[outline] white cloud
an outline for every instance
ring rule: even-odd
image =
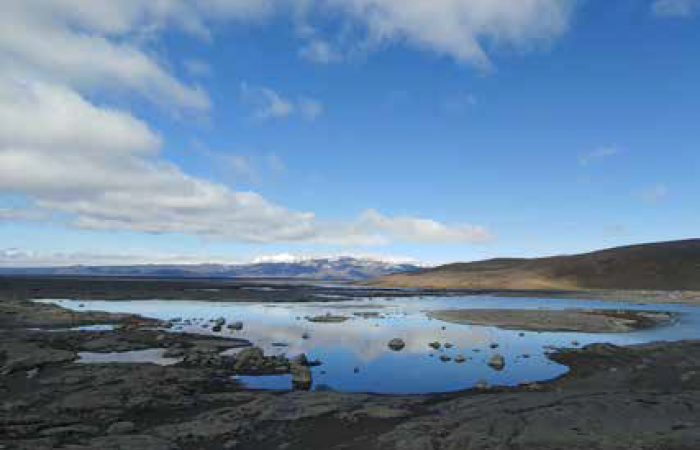
[[[159,254],[151,251],[140,253],[119,253],[115,254],[82,252],[50,252],[32,251],[15,248],[0,249],[0,267],[60,267],[82,265],[102,266],[119,265],[166,264],[184,265],[189,264],[239,264],[244,261],[235,258],[215,257],[208,255],[193,255]]]
[[[160,155],[165,140],[146,123],[126,111],[108,106],[101,94],[134,93],[153,102],[187,110],[206,111],[210,100],[201,88],[187,85],[175,77],[145,46],[163,29],[173,25],[197,36],[208,38],[207,21],[222,18],[252,19],[270,12],[277,1],[221,0],[145,2],[135,0],[111,1],[46,0],[41,2],[7,0],[0,16],[0,194],[19,196],[31,203],[27,209],[2,210],[1,220],[25,220],[47,213],[82,229],[119,230],[155,233],[183,233],[242,242],[292,242],[369,245],[385,244],[395,239],[429,242],[479,242],[487,233],[477,227],[450,226],[422,218],[391,218],[372,211],[357,219],[341,223],[319,220],[313,213],[288,210],[253,192],[239,192],[221,184],[189,175]],[[321,104],[309,98],[292,102],[266,88],[248,88],[260,96],[260,117],[285,117],[293,113],[312,120],[324,111]],[[102,99],[99,105],[92,100],[92,95]]]
[[[323,113],[325,108],[323,104],[316,100],[305,98],[298,100],[297,107],[301,115],[306,119],[312,121],[318,118]]]
[[[700,11],[700,0],[657,0],[652,3],[652,11],[655,15],[663,17],[690,17]]]
[[[369,230],[377,230],[399,240],[410,242],[439,243],[462,242],[481,243],[493,240],[494,236],[484,228],[479,226],[465,225],[451,226],[429,219],[404,216],[400,217],[387,217],[372,209],[364,211],[360,219],[360,227]]]
[[[618,155],[620,153],[620,149],[611,145],[606,147],[601,147],[587,153],[580,155],[578,159],[580,166],[587,166],[597,161]]]
[[[270,88],[253,86],[246,83],[241,83],[240,89],[243,102],[249,104],[253,109],[253,114],[256,119],[274,119],[285,118],[291,115],[294,111],[295,107],[292,103]]]
[[[0,208],[0,223],[4,221],[8,222],[23,221],[42,221],[50,218],[46,211],[30,209],[12,208]]]
[[[188,59],[183,62],[184,67],[190,75],[197,77],[208,77],[212,75],[213,71],[211,65],[204,61],[195,59]]]
[[[251,158],[243,155],[232,155],[225,158],[228,164],[236,175],[255,183],[259,183],[261,179],[261,175],[255,166]]]
[[[274,204],[253,192],[236,192],[222,185],[190,176],[158,156],[162,140],[146,124],[124,112],[96,107],[74,92],[64,87],[39,83],[19,84],[0,79],[0,192],[29,196],[40,209],[62,213],[72,218],[72,224],[79,228],[102,230],[125,230],[156,233],[175,232],[246,242],[306,242],[373,245],[386,243],[395,238],[424,240],[419,229],[408,231],[409,222],[403,219],[392,226],[392,218],[370,221],[364,218],[357,223],[328,223],[318,221],[313,213],[295,212]],[[421,227],[431,225],[430,236],[435,241],[470,241],[472,236],[431,221],[425,221]]]
[[[303,58],[315,63],[328,64],[341,61],[343,56],[327,42],[320,39],[313,39],[306,43],[299,51],[299,55]]]
[[[649,187],[641,191],[641,197],[645,202],[652,203],[656,203],[661,201],[667,198],[670,194],[670,188],[666,184],[660,183]]]
[[[324,106],[320,101],[313,99],[303,97],[296,101],[286,98],[274,90],[267,87],[257,86],[252,86],[247,83],[241,83],[240,89],[242,101],[251,107],[253,111],[253,117],[259,120],[278,119],[284,119],[298,113],[303,118],[310,121],[317,119],[324,112]]]
[[[160,27],[171,21],[190,29],[202,28],[202,23],[189,21],[183,12],[186,8],[184,2],[138,2],[131,0],[120,2],[99,1],[81,2],[74,0],[48,0],[41,2],[31,2],[20,0],[6,0],[3,4],[0,16],[0,73],[18,79],[60,83],[75,89],[98,91],[121,89],[136,92],[155,102],[171,107],[205,111],[210,108],[210,99],[200,87],[186,85],[172,76],[154,58],[144,51],[129,37]]]
[[[486,48],[493,46],[509,46],[528,49],[539,42],[547,42],[566,31],[576,0],[435,0],[428,1],[413,0],[327,0],[317,2],[340,10],[364,25],[369,33],[369,39],[375,42],[399,41],[450,56],[459,61],[487,68],[490,64]]]

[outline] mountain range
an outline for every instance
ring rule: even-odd
[[[420,269],[419,265],[367,258],[336,257],[307,259],[297,258],[274,258],[270,260],[261,260],[248,264],[225,265],[221,264],[205,264],[183,265],[169,264],[145,265],[95,266],[80,265],[61,267],[19,268],[0,268],[0,274],[11,275],[105,276],[182,277],[300,278],[327,280],[341,280],[350,281],[371,279],[398,272],[411,272]]]

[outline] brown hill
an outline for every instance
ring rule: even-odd
[[[372,284],[391,286],[442,288],[566,290],[587,289],[652,290],[700,290],[700,239],[645,244],[614,248],[583,254],[530,259],[503,258],[467,263],[455,263],[415,272],[390,275],[375,280]]]

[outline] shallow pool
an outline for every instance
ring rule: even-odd
[[[314,389],[350,392],[400,393],[421,393],[446,392],[470,388],[482,380],[494,385],[511,385],[550,379],[566,373],[567,368],[549,360],[544,353],[554,347],[571,347],[574,341],[581,345],[596,342],[607,342],[622,345],[662,340],[700,339],[700,308],[676,305],[633,304],[584,300],[543,299],[481,296],[462,297],[421,297],[379,298],[326,303],[276,303],[272,304],[158,300],[117,302],[103,301],[42,300],[80,311],[92,310],[135,314],[165,320],[181,318],[181,322],[171,330],[243,338],[264,349],[267,354],[285,354],[292,356],[304,352],[311,358],[322,361],[323,365],[313,368]],[[427,318],[424,311],[455,308],[500,308],[532,309],[599,308],[656,310],[683,313],[673,325],[622,334],[514,331],[485,326],[457,325]],[[291,379],[287,376],[268,377],[239,377],[250,388],[291,389]],[[224,317],[228,323],[243,321],[243,330],[212,332],[210,320]],[[327,314],[349,317],[342,323],[310,322],[305,318]],[[487,365],[488,358],[497,353],[506,358],[506,367],[498,372]],[[391,351],[387,344],[393,338],[402,338],[407,345],[400,351]],[[436,341],[444,344],[437,351],[428,345]],[[457,356],[465,356],[465,363],[455,362]]]

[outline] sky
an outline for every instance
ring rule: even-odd
[[[697,201],[700,190],[700,0],[119,0],[4,0],[0,5],[0,266],[157,263],[244,262],[265,255],[357,255],[437,263],[507,256],[531,257],[582,252],[620,245],[696,237],[700,224]]]

